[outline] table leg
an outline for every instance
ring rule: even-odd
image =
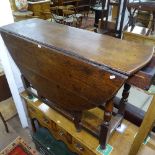
[[[110,122],[112,117],[113,107],[114,107],[113,98],[111,100],[106,103],[104,113],[104,119],[102,125],[101,123],[101,128],[99,138],[99,142],[101,146],[102,149],[105,149],[106,147],[107,142],[108,140],[110,129]]]
[[[95,20],[94,27],[98,28],[99,19],[100,19],[102,15],[102,11],[100,10],[95,10]]]
[[[129,91],[131,87],[129,84],[125,83],[124,86],[124,87],[121,100],[120,100],[118,114],[120,114],[124,116],[125,109],[127,101],[128,101],[128,97],[130,92]]]
[[[78,132],[81,130],[81,126],[80,122],[81,124],[82,112],[80,111],[75,111],[74,113],[73,111],[74,123],[74,124]]]

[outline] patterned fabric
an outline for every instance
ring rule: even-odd
[[[14,141],[3,150],[0,152],[0,155],[38,155],[38,152],[37,151],[33,149],[26,143],[25,142],[21,137],[17,137]]]

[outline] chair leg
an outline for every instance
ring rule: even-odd
[[[9,131],[7,124],[1,112],[0,111],[0,116],[2,120],[2,121],[4,124],[6,132],[8,133]]]

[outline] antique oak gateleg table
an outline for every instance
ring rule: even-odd
[[[38,19],[31,19],[11,24],[0,28],[1,35],[12,57],[22,73],[22,77],[27,91],[30,95],[34,95],[53,108],[74,122],[75,126],[78,131],[82,128],[89,130],[94,135],[99,137],[99,141],[103,150],[109,137],[113,130],[120,125],[122,120],[126,101],[129,93],[130,85],[132,84],[146,90],[146,86],[149,86],[153,75],[151,71],[154,69],[154,65],[153,48],[151,47],[120,40],[114,38],[75,28],[58,24],[52,23]],[[88,125],[81,123],[82,116],[82,112],[100,106],[104,107],[104,116],[102,124],[95,129],[90,128]],[[125,83],[119,110],[115,117],[112,118],[112,115],[114,104],[113,100],[116,94]],[[36,89],[38,93],[33,93],[32,88]]]

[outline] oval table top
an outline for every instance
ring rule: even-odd
[[[153,55],[153,47],[149,46],[145,46],[141,44],[138,44],[122,40],[99,34],[85,30],[75,28],[68,26],[55,23],[51,23],[40,19],[30,19],[28,20],[22,21],[11,24],[0,28],[1,33],[2,32],[12,33],[18,36],[35,42],[42,46],[42,45],[52,49],[56,49],[60,52],[64,54],[86,62],[92,65],[102,68],[106,68],[115,72],[130,76],[146,65],[151,59]]]

